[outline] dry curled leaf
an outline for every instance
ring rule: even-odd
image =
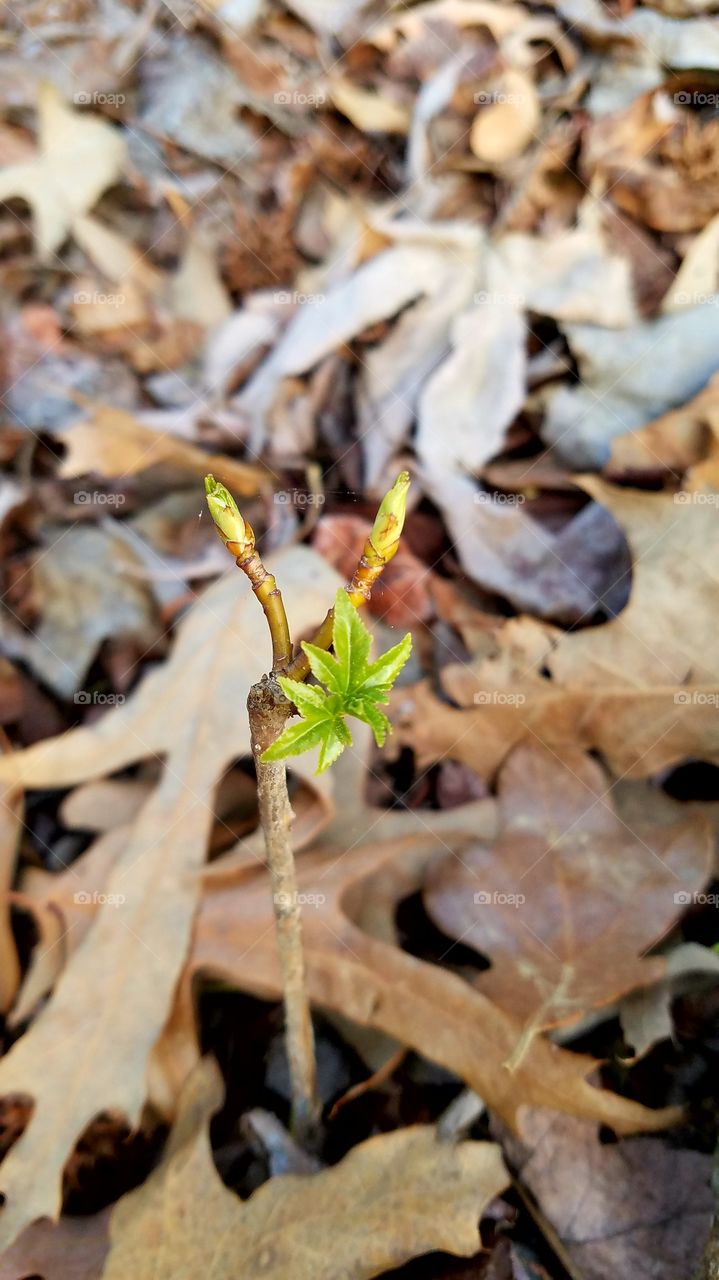
[[[115,1207],[110,1224],[111,1245],[102,1280],[192,1280],[201,1274],[209,1280],[253,1280],[260,1275],[271,1280],[335,1280],[340,1276],[368,1280],[414,1257],[437,1250],[468,1256],[479,1251],[478,1220],[487,1204],[507,1187],[509,1179],[498,1145],[481,1142],[444,1143],[431,1126],[419,1126],[374,1137],[354,1148],[340,1164],[316,1174],[273,1177],[244,1202],[221,1184],[213,1163],[208,1130],[209,1119],[222,1101],[223,1089],[218,1069],[206,1059],[186,1083],[180,1114],[162,1163],[143,1186],[130,1193]]]

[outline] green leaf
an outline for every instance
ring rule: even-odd
[[[267,749],[261,758],[267,762],[284,759],[314,747],[319,747],[317,774],[326,770],[353,741],[344,717],[350,715],[370,725],[378,745],[382,745],[392,725],[376,704],[387,702],[390,689],[411,651],[410,634],[370,666],[371,635],[345,591],[339,590],[336,597],[333,633],[335,657],[311,644],[302,644],[309,659],[312,672],[326,688],[321,688],[280,676],[279,683],[286,697],[294,703],[302,719],[286,726],[278,740]]]
[[[283,692],[288,699],[295,704],[299,712],[311,719],[313,712],[323,708],[327,700],[327,696],[324,691],[314,686],[285,677],[279,676],[278,681]]]
[[[353,715],[366,723],[372,728],[376,743],[381,747],[384,743],[388,732],[391,732],[391,724],[386,715],[370,702],[363,700],[357,708],[352,710]]]
[[[323,740],[319,755],[317,773],[319,774],[326,770],[338,757],[347,746],[352,744],[352,738],[348,728],[344,721],[340,717],[337,721],[333,722],[331,730]]]
[[[339,589],[336,595],[333,632],[333,646],[341,674],[341,689],[347,692],[359,687],[364,677],[371,644],[371,636],[344,589]]]
[[[343,691],[341,670],[336,659],[325,651],[310,643],[303,641],[301,646],[309,660],[312,674],[332,691],[340,693]]]
[[[333,722],[327,718],[322,720],[302,720],[287,725],[280,736],[261,756],[261,761],[265,763],[282,760],[292,755],[297,755],[318,745],[326,739],[333,726]]]
[[[412,647],[412,640],[409,632],[401,641],[383,655],[368,668],[363,683],[363,688],[377,687],[390,689],[408,658]]]

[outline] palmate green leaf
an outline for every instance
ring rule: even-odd
[[[301,646],[308,658],[312,674],[332,691],[339,693],[343,693],[342,674],[338,662],[332,655],[312,644],[303,641]]]
[[[324,772],[353,741],[344,717],[349,714],[371,726],[378,746],[383,744],[392,724],[376,704],[387,702],[390,689],[411,652],[411,638],[409,634],[373,664],[368,663],[372,637],[345,591],[341,589],[336,596],[333,635],[334,656],[309,643],[302,646],[309,659],[312,673],[326,687],[322,688],[280,676],[279,683],[286,697],[293,702],[302,718],[286,726],[282,734],[262,756],[264,762],[279,761],[319,745],[318,773]]]
[[[373,663],[367,670],[361,686],[365,690],[371,688],[390,689],[408,658],[410,654],[412,645],[411,635],[407,633],[404,638]]]
[[[356,690],[362,683],[366,670],[372,639],[357,610],[351,602],[345,590],[341,588],[337,593],[334,610],[333,647],[341,674],[342,690],[348,692]]]

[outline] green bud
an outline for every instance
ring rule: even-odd
[[[218,534],[231,553],[236,556],[254,545],[254,536],[251,528],[243,519],[234,499],[226,487],[214,479],[213,475],[207,475],[204,480],[208,506]]]
[[[404,470],[397,478],[393,486],[382,500],[376,516],[370,539],[377,553],[385,560],[389,560],[397,551],[406,513],[406,500],[410,482],[410,474]]]

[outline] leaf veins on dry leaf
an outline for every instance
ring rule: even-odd
[[[485,954],[493,964],[475,983],[493,1002],[524,1021],[528,1033],[580,1019],[587,1011],[664,976],[665,960],[643,954],[665,934],[684,910],[684,894],[700,891],[710,874],[713,843],[708,823],[694,818],[673,827],[655,824],[630,827],[615,813],[606,776],[595,762],[578,751],[566,751],[563,757],[529,744],[514,751],[499,776],[500,835],[494,846],[472,846],[456,858],[447,857],[435,870],[424,896],[430,913],[445,933]]]

